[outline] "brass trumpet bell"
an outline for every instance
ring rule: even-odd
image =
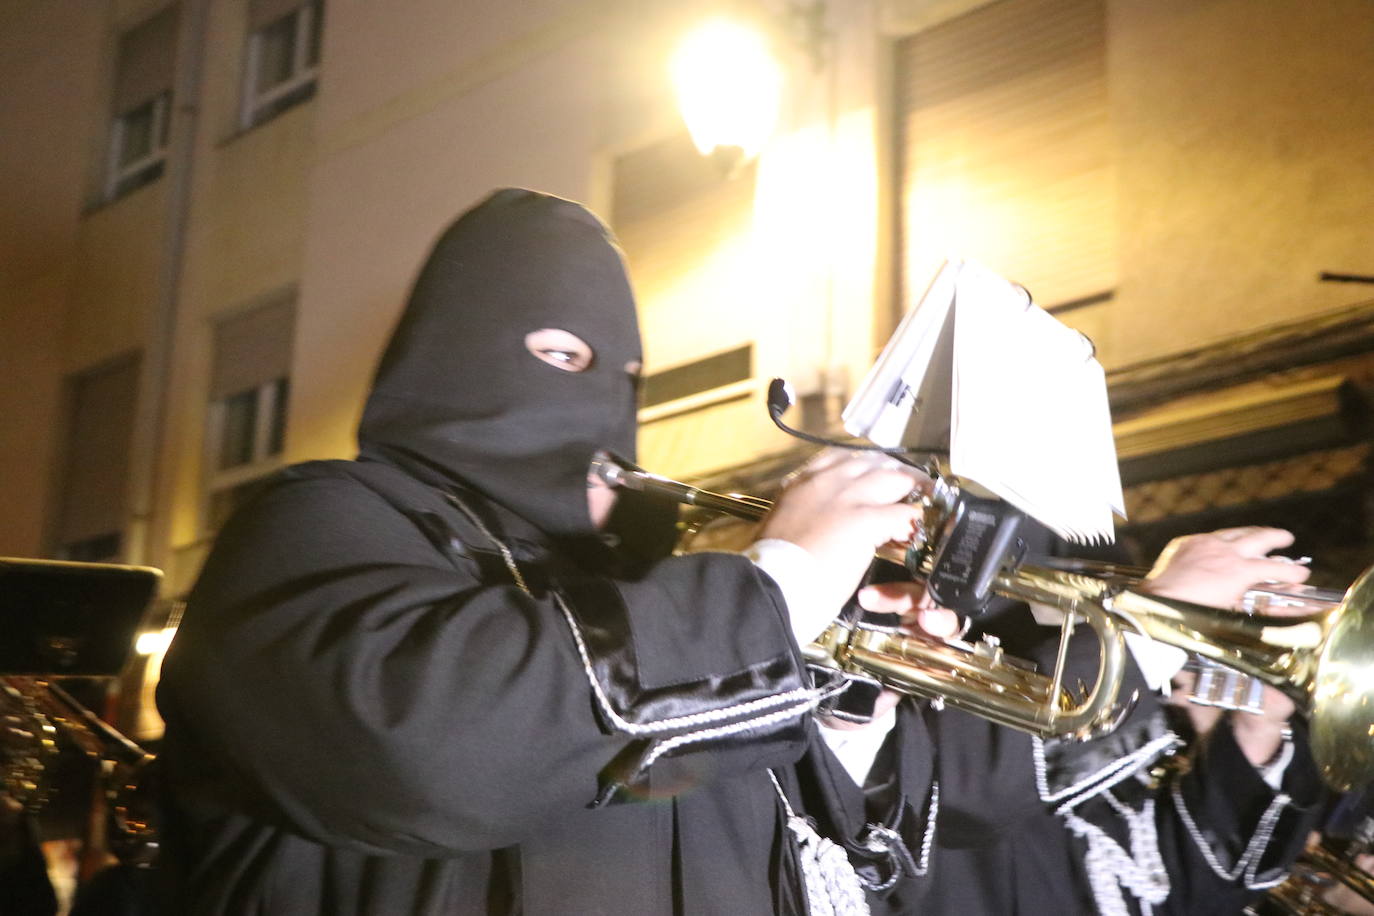
[[[1330,613],[1326,636],[1317,661],[1310,692],[1309,712],[1312,749],[1326,782],[1338,790],[1347,791],[1374,780],[1374,571],[1368,570],[1350,587],[1339,605]]]
[[[1248,615],[1127,591],[1109,598],[1111,609],[1152,639],[1181,648],[1248,675],[1278,689],[1294,701],[1300,714],[1309,720],[1312,754],[1326,783],[1340,792],[1374,781],[1374,567],[1363,574],[1335,605],[1312,601],[1322,609],[1298,616]]]

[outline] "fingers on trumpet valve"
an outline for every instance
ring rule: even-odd
[[[870,584],[860,589],[856,596],[859,604],[865,611],[900,615],[902,624],[905,628],[939,638],[947,638],[959,636],[964,623],[957,613],[936,604],[922,583],[909,581]]]
[[[1234,607],[1240,603],[1245,592],[1259,584],[1301,584],[1311,574],[1304,560],[1269,555],[1271,551],[1292,546],[1293,534],[1283,529],[1257,526],[1246,526],[1175,538],[1164,549],[1142,584],[1142,590],[1165,597],[1220,607]]]

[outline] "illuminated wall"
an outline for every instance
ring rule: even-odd
[[[290,288],[298,297],[285,461],[352,454],[353,429],[376,357],[429,245],[452,217],[498,185],[525,185],[585,201],[610,218],[616,209],[616,164],[681,134],[665,66],[675,40],[696,18],[696,5],[580,0],[326,4],[319,91],[315,98],[250,131],[236,127],[245,25],[243,0],[187,0],[183,10],[204,9],[204,44],[183,253],[178,264],[148,550],[137,558],[175,567],[182,588],[210,534],[204,523],[204,449],[212,322]],[[1299,4],[1262,0],[1097,3],[1103,39],[1099,70],[1110,198],[1111,298],[1065,314],[1092,335],[1109,366],[1128,363],[1354,301],[1366,291],[1315,283],[1319,269],[1372,272],[1374,172],[1367,168],[1374,128],[1371,18],[1365,0]],[[779,127],[753,168],[749,227],[698,253],[702,261],[669,280],[649,269],[645,280],[649,371],[666,370],[746,341],[753,343],[752,386],[744,397],[654,421],[645,440],[646,460],[673,474],[709,474],[787,446],[763,417],[758,384],[781,374],[834,410],[867,367],[903,304],[895,294],[900,234],[896,45],[992,6],[966,0],[832,0],[822,68],[793,46]],[[1,135],[5,332],[0,343],[0,476],[7,488],[0,553],[41,555],[62,425],[63,379],[148,344],[149,316],[167,269],[168,181],[96,206],[114,36],[162,6],[153,0],[99,4],[14,4],[5,11]]]

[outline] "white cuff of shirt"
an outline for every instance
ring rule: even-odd
[[[862,788],[884,741],[896,722],[896,709],[889,709],[886,713],[873,719],[867,726],[853,729],[837,729],[820,725],[819,731],[825,743],[857,785]]]
[[[813,556],[804,548],[789,541],[778,539],[764,539],[755,542],[743,551],[744,555],[776,582],[783,594],[794,635],[799,646],[804,646],[814,640],[839,615],[841,608],[829,606],[819,595],[830,590],[820,589]]]
[[[1286,770],[1294,758],[1295,754],[1295,748],[1291,731],[1285,728],[1282,738],[1282,742],[1276,756],[1269,762],[1256,767],[1257,771],[1264,782],[1276,793],[1280,790]]]

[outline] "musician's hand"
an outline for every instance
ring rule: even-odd
[[[1184,669],[1176,673],[1171,680],[1171,689],[1168,702],[1180,708],[1187,714],[1196,735],[1200,738],[1208,736],[1226,713],[1222,708],[1192,702],[1189,698],[1194,694],[1196,683],[1196,674],[1193,670]]]
[[[942,638],[956,636],[962,627],[962,621],[958,614],[935,603],[922,584],[911,582],[893,582],[869,585],[857,593],[858,602],[865,610],[877,613],[901,614],[902,626],[912,632]]]
[[[913,491],[929,485],[929,480],[917,470],[880,454],[828,448],[788,479],[777,502],[760,527],[759,537],[782,539],[803,547],[813,558],[816,584],[829,606],[838,610],[853,592],[871,561],[875,550],[889,541],[907,541],[923,515],[920,507],[902,501]]]
[[[1322,896],[1323,901],[1348,916],[1374,916],[1374,905],[1344,884],[1338,882]],[[1374,853],[1359,853],[1355,856],[1353,865],[1360,872],[1367,874],[1374,872]]]
[[[1221,608],[1235,608],[1246,591],[1261,583],[1299,584],[1307,580],[1310,570],[1286,558],[1267,556],[1271,551],[1288,547],[1293,543],[1293,535],[1284,529],[1250,526],[1180,537],[1170,541],[1141,585],[1140,591],[1165,597]]]
[[[1223,716],[1229,716],[1233,736],[1239,749],[1253,766],[1260,767],[1274,759],[1281,745],[1283,731],[1296,708],[1291,699],[1272,687],[1264,687],[1262,699],[1262,711],[1258,713],[1236,711],[1228,712],[1218,707],[1195,703],[1187,699],[1193,694],[1196,676],[1192,671],[1184,670],[1173,677],[1170,702],[1186,712],[1198,737],[1208,736]]]
[[[954,612],[937,605],[928,596],[923,586],[913,582],[893,582],[866,586],[857,593],[858,602],[865,610],[877,613],[901,614],[903,628],[913,633],[942,638],[955,636],[962,627],[961,618]],[[903,696],[891,690],[883,690],[874,704],[873,719],[878,719],[896,706]],[[836,718],[821,719],[825,726],[841,730],[849,730],[867,727],[869,723],[852,723]]]

